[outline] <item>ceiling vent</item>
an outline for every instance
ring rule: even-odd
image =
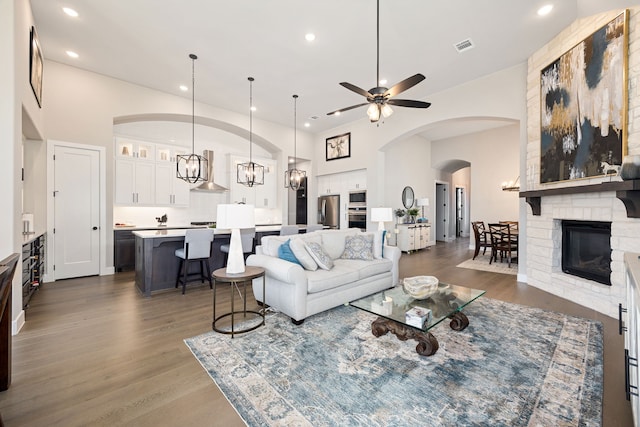
[[[455,49],[460,53],[471,49],[475,47],[475,46],[470,38],[469,38],[455,44],[454,45]]]

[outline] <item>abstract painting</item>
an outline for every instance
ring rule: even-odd
[[[540,85],[541,95],[541,138],[540,183],[550,183],[606,175],[613,165],[620,165],[626,152],[627,81],[628,11],[625,11],[586,38],[541,71]]]

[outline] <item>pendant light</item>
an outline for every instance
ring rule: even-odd
[[[298,170],[296,167],[297,157],[296,145],[297,147],[297,101],[298,95],[293,95],[294,101],[294,152],[292,168],[285,171],[285,188],[289,188],[294,191],[297,191],[301,186],[303,180],[306,176],[306,172],[302,170]]]
[[[257,185],[264,185],[264,166],[253,162],[252,159],[252,118],[253,108],[252,87],[254,79],[253,77],[248,77],[250,84],[250,130],[249,137],[250,145],[249,162],[238,164],[237,169],[237,183],[250,187]]]
[[[192,141],[192,153],[184,155],[177,155],[176,172],[176,177],[190,183],[195,183],[208,180],[208,160],[202,156],[195,154],[195,61],[198,57],[194,54],[190,54],[189,57],[192,61]]]

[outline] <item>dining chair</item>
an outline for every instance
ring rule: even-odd
[[[204,228],[202,229],[192,229],[186,230],[183,248],[176,249],[175,254],[180,260],[175,286],[177,288],[182,282],[182,294],[185,294],[187,284],[189,280],[189,263],[195,261],[199,262],[200,270],[196,277],[203,283],[205,279],[208,281],[212,290],[212,284],[209,260],[212,250],[214,235],[214,229]],[[190,275],[195,277],[195,274]]]
[[[509,268],[514,257],[511,253],[515,253],[517,258],[518,243],[516,235],[511,235],[511,228],[509,224],[493,223],[488,224],[488,225],[491,238],[492,252],[490,260],[490,265],[494,259],[497,263],[497,256],[500,255],[501,263],[506,256],[508,264]]]
[[[299,232],[299,227],[296,225],[282,225],[280,231],[280,236],[293,235],[298,234]]]
[[[475,221],[471,223],[473,228],[475,239],[475,247],[473,259],[477,257],[481,248],[483,249],[483,255],[485,255],[487,248],[491,248],[491,242],[489,234],[485,227],[484,221]]]

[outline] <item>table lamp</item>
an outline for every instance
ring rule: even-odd
[[[422,210],[422,213],[421,218],[419,218],[418,222],[427,222],[427,220],[424,215],[424,210],[425,206],[429,206],[429,199],[427,198],[422,198],[417,200],[417,206],[420,206]]]
[[[371,218],[372,222],[378,222],[378,230],[385,230],[384,222],[389,222],[393,220],[393,216],[392,209],[390,208],[378,207],[380,208],[371,208]]]
[[[220,204],[217,208],[216,229],[231,229],[231,236],[226,270],[227,274],[236,274],[245,272],[245,268],[244,257],[240,233],[240,229],[252,228],[255,227],[255,214],[253,205],[239,204]]]

